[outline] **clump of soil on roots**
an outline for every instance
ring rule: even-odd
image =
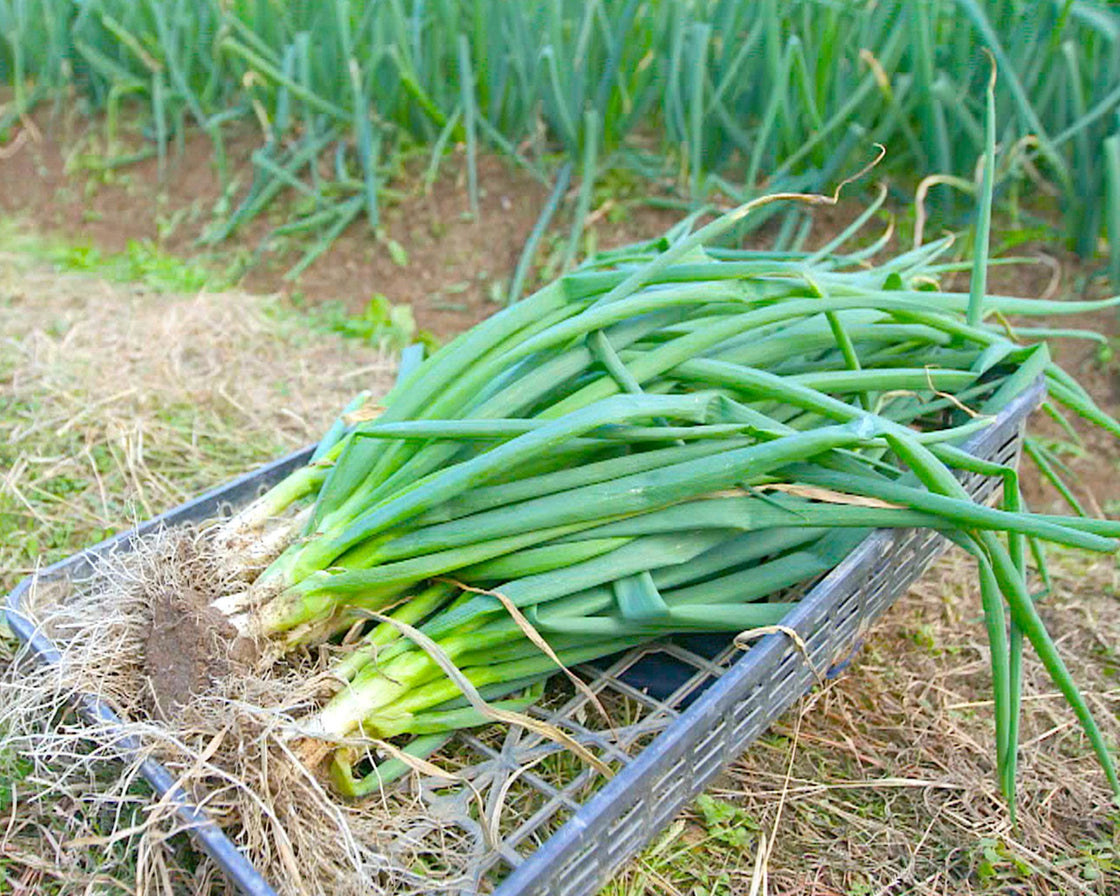
[[[214,686],[233,677],[253,674],[260,656],[256,644],[240,635],[221,612],[210,604],[213,599],[229,590],[230,584],[225,578],[206,534],[184,529],[165,538],[166,545],[157,551],[153,563],[162,567],[161,574],[154,576],[139,576],[136,582],[143,592],[148,616],[141,622],[142,666],[146,689],[152,700],[152,714],[160,720],[170,721],[191,704],[193,699],[212,690]]]
[[[207,596],[195,589],[188,588],[181,592],[161,592],[153,596],[151,615],[144,646],[144,668],[155,704],[155,714],[166,721],[215,682],[228,678],[234,663],[251,666],[257,654],[254,644],[239,635],[222,614],[211,606]]]

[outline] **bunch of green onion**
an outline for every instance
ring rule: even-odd
[[[304,733],[336,746],[332,777],[342,792],[358,796],[387,781],[390,769],[355,772],[365,743],[390,741],[421,757],[457,731],[524,708],[539,695],[541,681],[565,668],[678,632],[736,632],[778,623],[792,605],[780,595],[831,570],[876,526],[938,529],[976,558],[990,643],[1001,785],[1010,800],[1014,788],[1023,644],[1028,640],[1082,724],[1114,788],[1120,787],[1102,736],[1039,617],[1028,583],[1027,553],[1042,563],[1040,541],[1111,552],[1120,523],[1028,513],[1022,504],[1015,470],[976,459],[958,447],[1018,395],[1044,377],[1053,415],[1066,409],[1120,436],[1120,427],[1049,357],[1043,327],[1012,328],[1005,317],[1080,312],[1120,302],[1051,302],[987,296],[982,308],[967,295],[938,290],[937,280],[965,266],[945,261],[948,238],[872,266],[880,241],[843,255],[841,249],[874,211],[873,207],[830,244],[813,253],[779,254],[718,248],[744,208],[690,233],[688,222],[662,240],[602,254],[455,339],[399,381],[374,419],[341,418],[308,464],[224,526],[227,539],[262,538],[288,544],[245,592],[216,602],[242,632],[286,649],[330,642],[344,646],[335,669],[339,690],[304,727]],[[954,474],[963,471],[1003,477],[1002,507],[974,503]]]

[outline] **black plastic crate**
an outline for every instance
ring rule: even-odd
[[[622,864],[640,850],[730,762],[815,683],[817,672],[842,667],[873,622],[915,581],[949,542],[931,530],[879,530],[869,536],[839,565],[810,588],[782,622],[801,637],[807,655],[784,633],[767,634],[745,650],[718,636],[690,636],[637,648],[607,662],[581,668],[593,691],[625,702],[635,718],[614,730],[599,730],[576,720],[593,718],[589,699],[579,692],[555,708],[529,711],[560,726],[620,768],[601,788],[597,772],[584,768],[558,784],[522,768],[529,759],[559,748],[519,729],[509,729],[500,748],[478,734],[460,734],[460,746],[478,758],[472,769],[493,786],[514,776],[526,807],[519,822],[502,833],[499,843],[481,848],[473,867],[474,884],[463,891],[492,890],[498,896],[593,894]],[[294,453],[205,494],[131,530],[44,569],[18,584],[6,599],[8,625],[42,663],[57,663],[60,654],[22,610],[24,598],[38,585],[84,577],[97,557],[130,549],[135,540],[159,528],[210,519],[227,509],[240,507],[307,461],[313,448]],[[222,832],[189,798],[160,763],[147,759],[140,771],[160,797],[168,793],[188,831],[247,896],[269,896],[275,892]],[[1007,465],[1018,464],[1024,422],[1045,394],[1041,381],[1007,407],[993,423],[964,444],[973,455]],[[103,726],[121,724],[111,707],[89,695],[77,709]],[[994,478],[962,473],[961,482],[978,501],[988,499],[1001,484]],[[122,756],[139,745],[120,737]]]

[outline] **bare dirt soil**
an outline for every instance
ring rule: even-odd
[[[176,710],[188,704],[192,698],[203,692],[212,681],[221,679],[228,673],[231,660],[229,649],[237,640],[237,634],[222,614],[209,605],[210,597],[194,590],[180,592],[164,592],[156,596],[151,605],[152,618],[145,638],[144,651],[146,676],[150,683],[157,715],[163,719],[174,719]]]
[[[420,180],[428,158],[406,161],[400,176],[389,183],[394,197],[382,200],[380,227],[384,240],[376,240],[362,217],[293,283],[283,277],[311,242],[266,251],[239,284],[256,293],[297,293],[308,301],[339,300],[358,312],[375,292],[412,307],[418,326],[445,340],[499,309],[525,242],[547,198],[547,187],[505,158],[483,154],[478,161],[479,214],[471,215],[463,152],[455,151],[442,164],[437,182],[427,190]],[[118,252],[134,240],[150,240],[173,255],[192,256],[200,251],[197,241],[223,191],[208,137],[195,135],[187,140],[182,153],[171,153],[163,181],[154,157],[111,172],[99,169],[100,136],[67,121],[42,115],[34,136],[0,158],[0,212],[26,220],[36,231]],[[603,245],[617,245],[659,235],[679,218],[678,213],[615,200],[597,211],[599,220],[610,214],[609,227],[602,228]],[[255,251],[289,210],[282,197],[276,208],[249,223],[232,242],[244,254]],[[229,145],[230,159],[247,159],[256,137],[248,134]],[[244,188],[252,179],[251,165],[235,163],[233,176]],[[388,238],[405,250],[403,256],[388,249]]]

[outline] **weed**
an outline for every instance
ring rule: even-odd
[[[709,837],[719,845],[735,849],[745,849],[754,841],[760,828],[758,824],[746,810],[729,802],[704,794],[697,798],[696,807],[700,812]]]
[[[418,330],[410,305],[404,304],[393,304],[383,294],[375,293],[360,314],[351,314],[342,302],[327,302],[305,310],[310,326],[326,332],[338,333],[346,337],[361,340],[386,352],[395,353],[417,341],[432,349],[438,346],[434,336],[426,330]],[[454,291],[450,286],[446,291]]]
[[[48,250],[47,256],[60,270],[92,274],[117,282],[139,283],[157,292],[197,292],[203,290],[218,291],[233,285],[225,276],[211,272],[196,262],[186,261],[163,252],[151,242],[132,240],[123,253],[106,253],[90,245],[61,246]]]

